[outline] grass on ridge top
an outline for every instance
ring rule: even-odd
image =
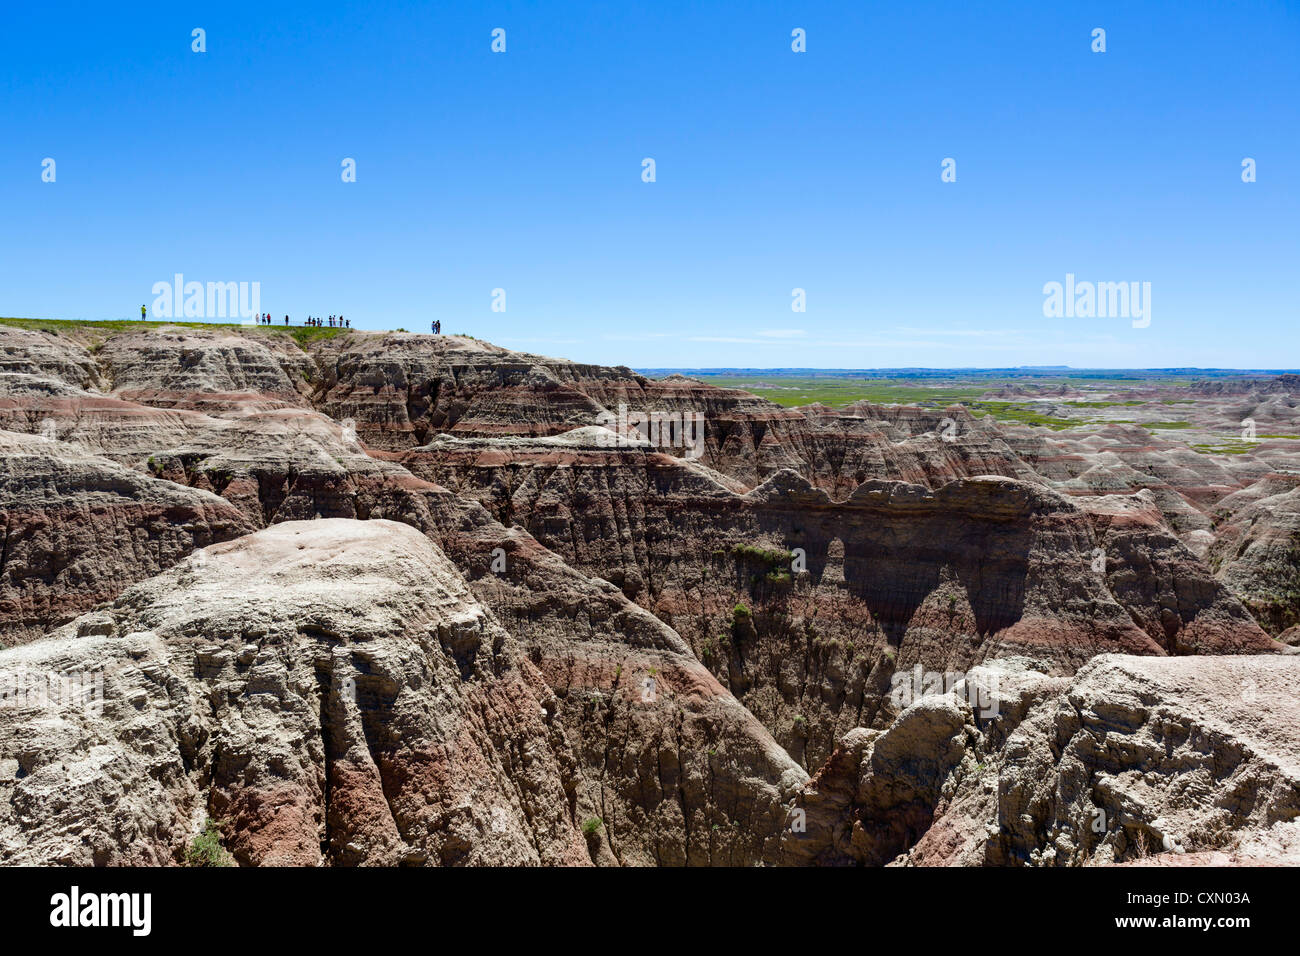
[[[0,317],[0,325],[58,334],[72,326],[82,326],[111,333],[118,333],[144,327],[166,325],[202,329],[233,329],[264,333],[290,334],[301,346],[317,339],[327,338],[355,331],[347,328],[285,325],[246,325],[236,322],[208,322],[165,320],[152,319],[144,322],[133,319],[111,320],[73,320]]]

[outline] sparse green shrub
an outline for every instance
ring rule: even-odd
[[[780,565],[789,565],[793,558],[793,554],[788,551],[771,550],[742,544],[732,546],[732,552],[735,557],[752,564],[767,565],[774,568]]]
[[[590,839],[598,834],[604,822],[599,817],[593,817],[585,820],[581,826],[581,830],[584,836]]]
[[[214,820],[206,819],[202,832],[193,839],[186,854],[185,861],[186,865],[192,867],[229,867],[234,865],[232,858],[221,846],[220,833]]]

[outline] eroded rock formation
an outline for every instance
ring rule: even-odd
[[[59,335],[0,326],[0,644],[0,742],[0,861],[174,864],[209,817],[239,864],[1082,864],[1219,853],[1244,862],[1293,854],[1295,718],[1282,690],[1296,676],[1295,477],[1287,447],[1263,437],[1249,455],[1210,456],[1122,421],[1066,432],[1004,424],[957,406],[782,407],[739,390],[508,351],[466,336],[350,333],[297,341],[278,329],[71,326]],[[1211,393],[1191,417],[1208,431],[1249,413],[1266,427],[1294,427],[1297,392],[1285,378]],[[29,692],[72,675],[100,675],[100,708],[61,708]],[[1276,733],[1259,727],[1262,706],[1282,708]]]

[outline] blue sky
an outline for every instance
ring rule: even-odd
[[[109,319],[136,315],[158,280],[260,281],[263,306],[275,316],[344,313],[357,327],[467,332],[513,348],[632,367],[945,367],[1014,365],[1300,367],[1300,3],[727,4],[425,3],[232,3],[107,5],[9,4],[0,44],[0,210],[0,315]],[[1127,318],[1044,318],[1042,286],[1070,273],[1082,280],[1151,282],[1151,325],[1135,329]],[[207,53],[191,52],[192,28],[206,29]],[[942,159],[956,159],[957,182],[940,182]],[[807,53],[791,52],[793,28],[807,30]],[[1257,161],[1257,182],[1241,182],[1242,158]],[[357,160],[357,182],[341,182],[343,158]],[[491,52],[491,30],[506,29],[506,53]],[[1106,29],[1106,53],[1091,52],[1093,28]],[[56,159],[56,182],[41,182],[43,158]],[[642,182],[642,158],[655,158],[657,181]],[[806,312],[792,312],[792,288],[806,289]],[[506,289],[506,312],[491,311],[494,288]]]

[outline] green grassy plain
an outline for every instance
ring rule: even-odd
[[[101,331],[109,335],[150,327],[163,325],[212,330],[239,330],[263,334],[291,335],[301,346],[318,339],[330,338],[336,335],[350,333],[352,329],[331,327],[268,325],[246,325],[235,323],[153,320],[143,322],[136,320],[70,320],[0,317],[0,325],[46,332],[58,335],[81,327],[93,331]]]

